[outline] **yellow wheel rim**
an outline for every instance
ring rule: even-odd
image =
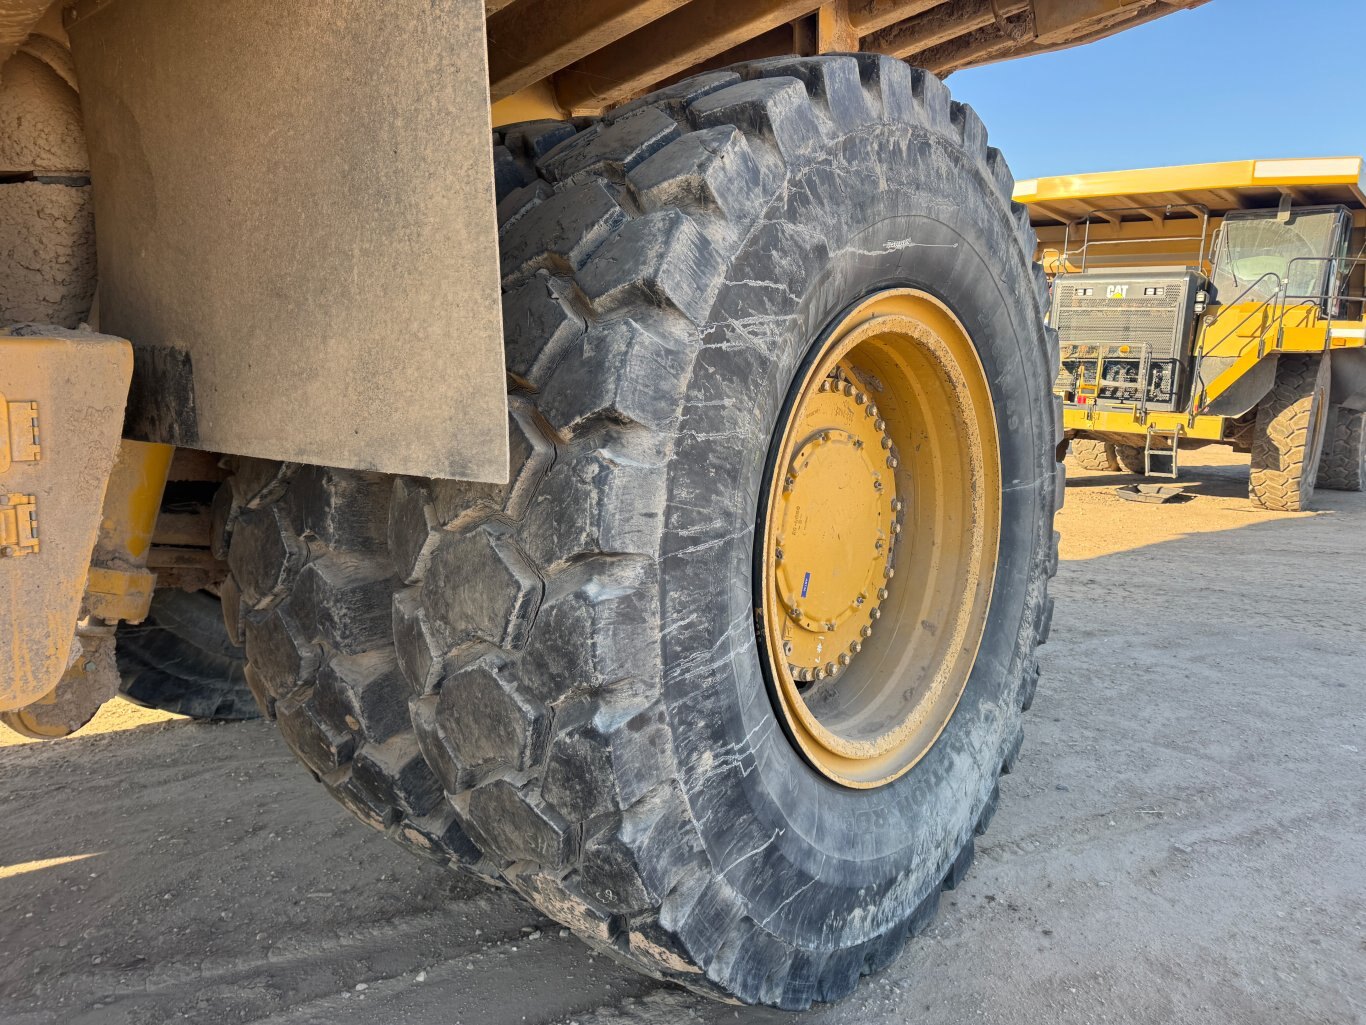
[[[907,771],[929,750],[955,710],[975,661],[988,614],[1000,533],[1001,475],[995,416],[984,371],[967,331],[946,306],[925,292],[901,288],[878,293],[859,304],[830,333],[797,383],[776,437],[773,468],[760,518],[763,546],[759,554],[760,620],[774,700],[789,736],[810,765],[840,785],[865,789],[887,784]]]

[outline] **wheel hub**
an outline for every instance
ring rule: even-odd
[[[785,731],[808,764],[833,781],[854,789],[886,785],[910,769],[932,746],[961,697],[984,633],[997,554],[1001,500],[1000,461],[991,393],[974,346],[962,325],[940,301],[922,292],[896,288],[868,297],[827,333],[796,382],[773,441],[772,467],[758,525],[764,544],[757,558],[757,611],[771,694]]]
[[[887,591],[901,508],[895,474],[897,454],[876,406],[843,368],[836,367],[822,380],[793,425],[793,435],[801,439],[788,462],[776,509],[775,583],[788,619],[781,634],[788,670],[799,686],[839,675],[861,651]]]

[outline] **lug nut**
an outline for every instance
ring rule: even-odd
[[[885,435],[883,435],[880,440],[880,444],[883,449],[890,449],[892,445],[892,440]]]
[[[889,468],[894,469],[899,465],[898,458],[894,455],[889,455],[886,460],[886,464]]]
[[[887,579],[891,579],[894,575],[894,570],[891,566],[887,566],[884,571],[884,577]]]
[[[841,653],[838,658],[839,665],[842,667],[846,667],[850,664],[851,660],[850,654],[846,652],[847,653]]]
[[[888,597],[889,593],[886,588],[882,588],[878,590],[878,597],[880,601],[885,601]]]
[[[861,635],[865,640],[871,636],[872,630],[871,626],[865,625],[860,630]]]
[[[902,529],[902,525],[898,522],[894,521],[891,525],[891,529],[893,534],[899,534]]]
[[[867,404],[868,398],[865,392],[859,391],[854,396],[856,404],[862,405]]]
[[[881,613],[879,608],[874,607],[874,608],[870,610],[870,618],[875,621],[880,619]]]
[[[880,432],[884,431],[886,427],[886,423],[885,420],[877,419],[874,425],[875,429]],[[870,407],[870,414],[872,411],[876,407]]]
[[[862,641],[856,640],[850,643],[850,650],[852,653],[857,654],[861,651],[862,645]]]
[[[898,498],[892,500],[892,508],[894,512],[900,512],[904,506],[904,502]]]

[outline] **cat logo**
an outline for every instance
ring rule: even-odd
[[[1122,299],[1127,298],[1128,289],[1129,285],[1106,285],[1106,299]]]

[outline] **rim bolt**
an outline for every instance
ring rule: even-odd
[[[890,438],[885,435],[883,435],[880,440],[880,445],[884,450],[892,448],[892,442]]]
[[[793,649],[793,644],[789,639],[783,642],[784,654],[791,656]]]
[[[838,674],[839,670],[839,666],[832,662],[826,664],[825,668],[826,674],[832,677]]]
[[[819,681],[825,678],[825,670],[821,667],[817,667],[812,674],[812,679]]]
[[[860,633],[862,638],[866,639],[870,637],[872,632],[872,626],[866,625],[861,628]]]
[[[875,480],[873,485],[874,491],[881,492],[883,489],[883,483],[879,480]]]
[[[882,588],[878,590],[878,597],[880,601],[885,601],[887,598],[889,593],[886,588]]]
[[[877,408],[875,404],[870,403],[867,408],[867,415],[876,419],[878,416]],[[878,428],[880,431],[881,427]]]
[[[883,539],[877,539],[875,542],[875,551],[879,552],[883,551],[884,547],[885,547]]]
[[[886,460],[886,464],[889,468],[894,469],[898,467],[899,461],[895,455],[889,455]]]
[[[862,645],[862,641],[856,640],[850,643],[850,650],[852,653],[857,654],[861,651]]]
[[[875,429],[880,432],[885,430],[886,426],[885,420],[877,419],[874,425]],[[870,410],[874,408],[870,406]]]
[[[893,521],[891,525],[891,529],[893,534],[899,534],[902,529],[901,523]]]
[[[868,399],[867,394],[859,390],[854,396],[856,404],[863,405],[867,403]]]
[[[827,379],[821,381],[818,390],[820,392],[828,392],[831,388],[831,381]]]
[[[900,512],[904,506],[904,502],[898,498],[892,500],[892,508],[894,512]]]
[[[884,569],[884,577],[887,579],[891,579],[894,575],[894,567],[889,566]]]
[[[853,385],[846,381],[843,385],[842,391],[845,396],[851,396],[854,391]]]
[[[842,667],[847,667],[851,661],[851,657],[849,653],[841,653],[838,658],[839,665]]]
[[[880,608],[875,607],[870,610],[870,618],[875,621],[880,619],[881,613]]]

